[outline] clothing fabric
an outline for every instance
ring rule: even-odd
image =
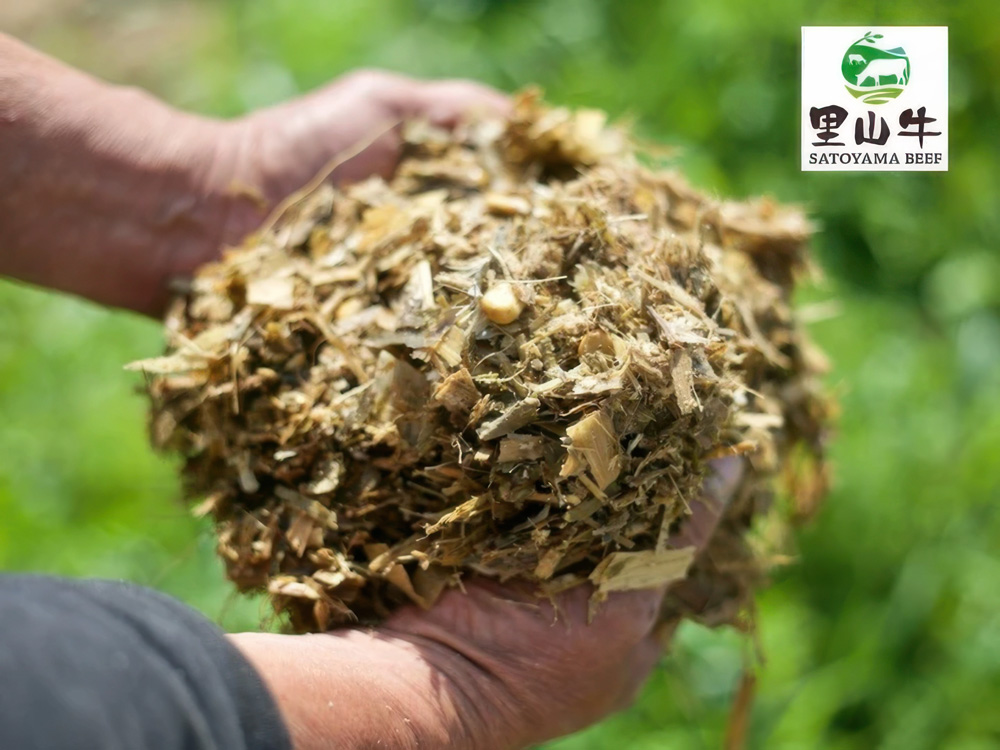
[[[291,743],[276,706],[259,675],[219,628],[195,611],[166,595],[128,583],[98,580],[73,580],[31,575],[0,575],[0,749],[19,750],[291,750]]]

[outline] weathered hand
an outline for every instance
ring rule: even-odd
[[[206,188],[211,195],[223,197],[225,217],[218,222],[221,231],[205,249],[205,256],[174,257],[182,262],[167,271],[173,275],[190,273],[196,266],[217,254],[220,244],[234,244],[256,228],[272,207],[309,181],[328,164],[357,150],[335,168],[329,178],[336,183],[354,182],[372,175],[390,176],[400,157],[399,123],[418,117],[443,127],[452,127],[464,116],[501,113],[509,106],[506,95],[477,83],[462,80],[422,81],[383,71],[363,70],[348,74],[316,91],[282,104],[247,115],[216,132],[215,163]]]
[[[349,630],[310,636],[244,634],[233,637],[261,673],[276,696],[299,750],[327,747],[444,748],[520,748],[577,730],[627,705],[648,676],[662,649],[662,632],[655,632],[663,591],[633,591],[613,595],[601,606],[592,624],[587,624],[589,589],[580,587],[558,596],[554,604],[535,596],[527,585],[503,585],[481,579],[468,582],[465,591],[449,590],[429,612],[412,607],[400,610],[377,630]],[[737,485],[742,471],[739,459],[723,459],[707,485],[707,495],[675,542],[678,547],[706,542],[724,504]]]
[[[236,174],[248,171],[252,176],[260,178],[270,200],[277,201],[303,185],[330,161],[381,133],[380,137],[333,172],[335,182],[351,182],[376,174],[389,177],[398,162],[400,142],[396,125],[409,118],[422,118],[442,127],[451,128],[465,115],[502,113],[508,106],[508,97],[483,85],[463,80],[422,81],[383,71],[361,70],[345,75],[321,89],[289,102],[253,113],[237,122],[239,156],[245,163],[236,164]]]
[[[158,316],[169,298],[168,281],[186,275],[256,228],[274,205],[307,182],[334,157],[381,133],[370,145],[336,170],[332,178],[342,181],[391,172],[399,156],[399,136],[390,126],[409,117],[422,117],[449,127],[465,113],[506,107],[504,95],[474,83],[458,81],[423,82],[391,74],[367,71],[349,74],[319,90],[295,100],[227,122],[179,112],[141,91],[109,85],[58,63],[0,33],[0,274],[84,296],[98,302]]]

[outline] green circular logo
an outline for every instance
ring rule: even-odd
[[[910,62],[904,49],[899,46],[889,48],[883,39],[883,35],[869,32],[851,45],[845,53],[841,65],[842,74],[847,84],[846,88],[851,95],[868,104],[875,105],[884,103],[899,96],[909,81],[910,77]]]

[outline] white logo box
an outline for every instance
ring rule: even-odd
[[[801,72],[801,167],[803,171],[948,171],[948,27],[874,26],[802,27]],[[841,66],[849,47],[868,33],[883,35],[876,43],[886,48],[902,47],[909,61],[909,78],[898,97],[880,104],[868,104],[850,94]],[[814,144],[822,141],[809,115],[813,108],[839,107],[847,116],[836,130],[838,146]],[[911,122],[905,129],[899,119],[909,109],[917,117],[922,106],[926,117],[935,119],[923,125],[924,131],[941,134],[924,136],[922,148],[919,137],[900,135],[900,131],[918,132],[919,125]],[[881,136],[883,119],[889,132],[886,144],[856,143],[856,122],[859,117],[863,119],[864,136]],[[870,68],[885,75],[880,80],[882,84],[891,84],[900,67],[886,60]],[[855,58],[854,75],[863,70],[865,64]],[[874,113],[874,133],[869,114]]]

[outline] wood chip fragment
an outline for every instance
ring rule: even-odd
[[[507,409],[499,416],[489,421],[483,423],[477,431],[479,439],[485,441],[494,440],[517,430],[533,421],[539,410],[540,402],[538,398],[530,397],[517,402]]]
[[[546,441],[542,436],[513,434],[501,440],[497,459],[500,463],[535,460],[544,457]]]
[[[295,306],[294,285],[294,280],[290,278],[264,278],[252,280],[247,286],[246,297],[248,303],[283,310],[291,309]]]
[[[454,415],[467,415],[480,400],[482,396],[468,370],[464,367],[448,375],[436,388],[433,394],[433,401],[441,405]]]
[[[520,196],[500,194],[501,193],[488,193],[485,198],[486,202],[486,207],[489,212],[496,215],[505,217],[517,215],[525,215],[531,212],[531,204],[527,199]]]
[[[576,475],[587,468],[601,490],[607,489],[617,478],[621,471],[620,445],[611,419],[603,410],[584,417],[566,430],[570,443],[566,458],[560,471],[560,476],[565,477]]]
[[[673,350],[671,370],[672,381],[679,409],[684,414],[690,413],[700,406],[694,386],[692,361],[688,352],[684,349]]]
[[[590,580],[601,594],[614,591],[658,588],[677,580],[684,578],[694,559],[695,550],[692,546],[675,550],[671,549],[659,551],[649,550],[634,552],[617,552],[610,555],[590,574]]]

